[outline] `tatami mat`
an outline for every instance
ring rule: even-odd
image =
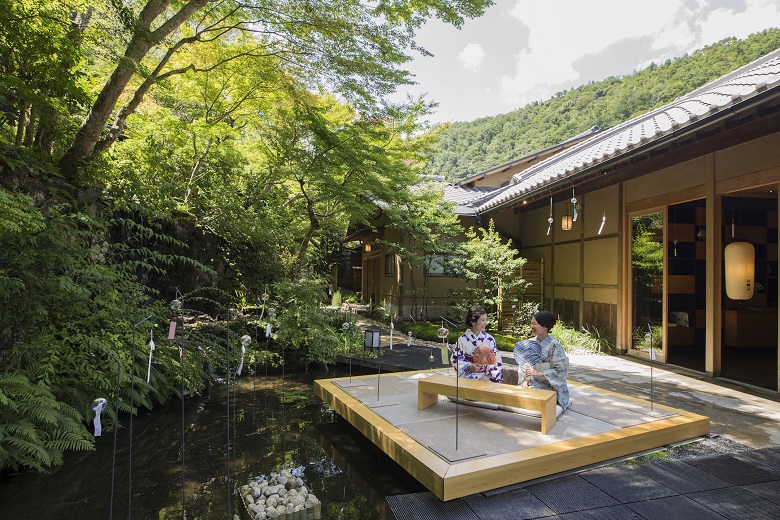
[[[621,399],[610,394],[606,394],[580,386],[571,386],[571,393],[572,404],[569,410],[621,427],[626,427],[667,417],[678,415],[674,412],[649,404]]]

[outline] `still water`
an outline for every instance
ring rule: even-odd
[[[103,431],[93,452],[70,454],[63,465],[43,474],[32,472],[0,477],[0,518],[19,520],[123,519],[156,520],[181,519],[230,519],[244,508],[233,490],[253,478],[286,468],[301,474],[307,486],[322,502],[322,519],[394,519],[384,500],[384,496],[424,491],[423,487],[340,418],[312,393],[312,380],[322,377],[333,377],[337,374],[246,375],[231,383],[229,406],[227,384],[215,384],[207,395],[186,398],[183,411],[179,400],[134,417],[131,446],[128,417],[124,417],[117,439],[116,461],[113,465],[114,433]]]

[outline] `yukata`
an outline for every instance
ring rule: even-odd
[[[458,340],[454,347],[451,361],[459,377],[463,377],[469,379],[475,379],[488,380],[499,384],[503,378],[503,370],[501,358],[498,352],[496,341],[491,335],[483,331],[477,335],[471,330],[467,330]],[[473,354],[475,349],[480,345],[484,345],[492,350],[496,357],[496,365],[479,366],[475,371],[469,371],[468,368],[474,361]]]
[[[514,357],[518,365],[519,377],[521,384],[529,379],[524,373],[524,367],[527,365],[534,367],[541,362],[542,344],[534,337],[517,342],[514,347],[513,352]]]
[[[569,393],[568,386],[566,381],[568,372],[569,360],[561,344],[552,336],[549,335],[540,342],[542,347],[540,361],[543,365],[541,370],[544,374],[544,378],[533,377],[530,386],[536,388],[555,391],[557,395],[557,404],[564,410],[568,408],[569,404]]]

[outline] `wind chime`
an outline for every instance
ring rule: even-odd
[[[577,221],[578,217],[579,206],[578,201],[575,194],[575,190],[576,189],[572,188],[572,196],[571,201],[573,208],[573,214],[572,221],[575,222]]]
[[[550,201],[550,211],[548,219],[548,223],[547,236],[549,236],[554,222],[553,213],[553,198],[551,194]]]
[[[442,339],[441,355],[442,363],[446,366],[450,361],[450,353],[448,344],[448,340],[449,330],[444,327],[444,323],[442,320],[442,326],[438,329],[437,334],[440,339]]]
[[[606,179],[605,177],[603,188],[603,214],[601,223],[597,235],[601,235],[602,232],[606,221]],[[606,175],[606,173],[603,174]]]

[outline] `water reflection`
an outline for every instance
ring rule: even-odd
[[[424,490],[416,481],[345,423],[312,393],[312,381],[318,377],[333,377],[333,374],[288,374],[283,381],[279,376],[250,375],[246,374],[231,387],[231,424],[226,420],[227,398],[225,385],[215,385],[207,396],[188,398],[185,404],[183,421],[181,404],[176,401],[135,418],[133,426],[132,514],[128,513],[128,481],[129,433],[126,429],[119,432],[113,512],[110,512],[113,435],[104,435],[96,439],[96,452],[69,454],[64,465],[44,475],[30,472],[19,476],[4,475],[0,483],[0,500],[5,518],[23,519],[120,518],[151,519],[225,519],[243,509],[239,498],[228,491],[259,475],[266,475],[283,467],[301,470],[306,484],[322,502],[323,519],[393,519],[384,501],[385,496]],[[185,443],[182,463],[181,436],[182,422],[184,426]],[[185,501],[185,513],[181,510],[182,493]],[[230,467],[230,483],[226,477]]]

